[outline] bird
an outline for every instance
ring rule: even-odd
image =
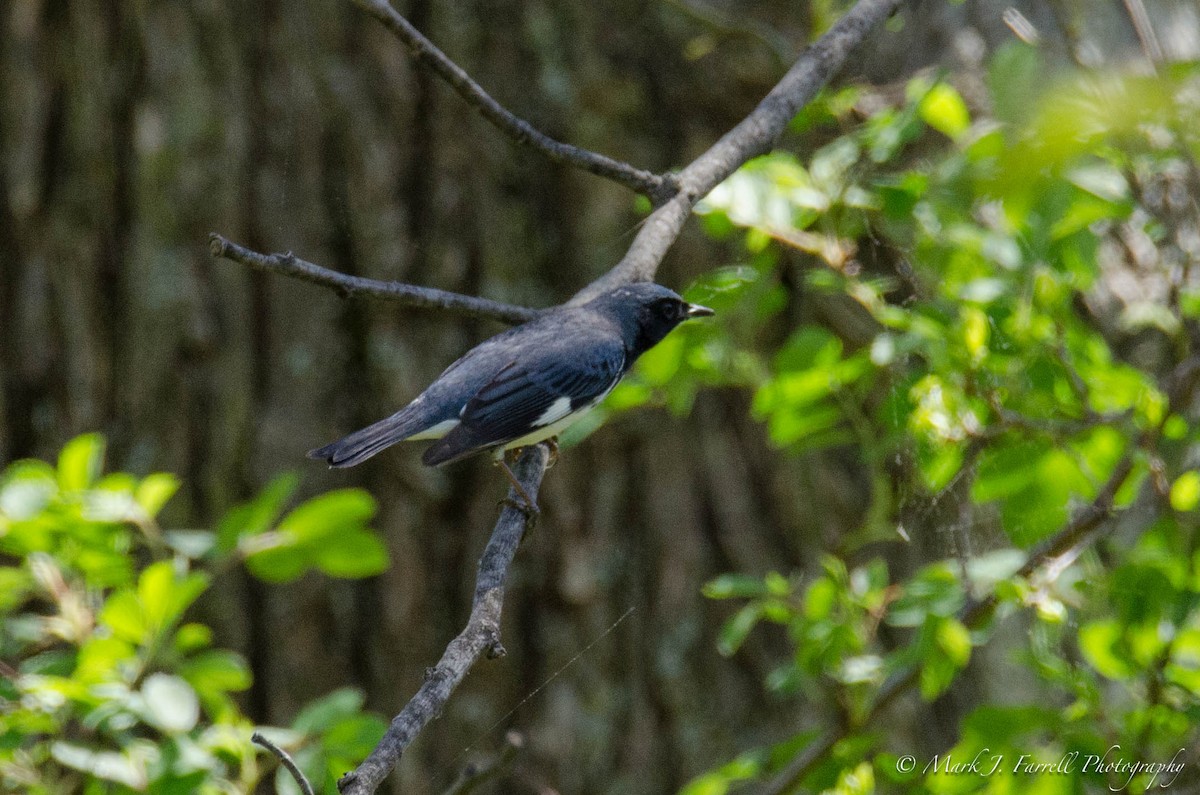
[[[481,452],[491,452],[530,509],[537,510],[503,459],[504,452],[552,439],[602,402],[641,356],[685,320],[714,315],[713,309],[688,302],[670,289],[649,281],[621,285],[581,304],[555,307],[524,323],[481,342],[446,368],[423,392],[394,414],[332,443],[310,451],[307,455],[337,469],[357,465],[400,441],[435,440],[423,453],[422,462],[429,466],[442,466]]]

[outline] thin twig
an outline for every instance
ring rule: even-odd
[[[468,74],[422,34],[385,0],[353,0],[356,4],[376,18],[407,46],[415,59],[430,68],[447,83],[470,105],[501,131],[518,143],[537,149],[555,162],[565,163],[616,182],[648,197],[655,205],[659,205],[676,192],[674,176],[655,174],[601,154],[558,141],[546,135],[504,107],[492,97]]]
[[[518,731],[508,731],[505,737],[505,745],[499,752],[482,763],[472,763],[465,766],[455,781],[443,791],[441,795],[466,795],[477,790],[481,786],[495,779],[505,772],[525,745],[525,738]]]
[[[540,310],[523,307],[437,289],[396,282],[388,282],[353,276],[330,270],[301,259],[290,253],[263,254],[246,248],[216,233],[209,233],[211,255],[239,263],[256,270],[271,272],[310,282],[333,290],[343,297],[360,296],[392,301],[411,307],[443,310],[465,315],[488,318],[512,324],[525,322],[536,317]]]
[[[288,753],[258,732],[254,732],[251,737],[252,742],[261,746],[277,757],[282,765],[289,771],[304,795],[314,795],[314,791],[309,781]]]
[[[453,692],[476,661],[485,654],[490,658],[502,656],[505,652],[500,640],[500,624],[507,572],[526,529],[528,518],[522,510],[516,489],[512,488],[489,541],[480,560],[472,609],[467,625],[447,647],[437,665],[429,671],[418,691],[393,720],[383,738],[369,756],[353,771],[342,777],[337,784],[342,795],[366,795],[374,792],[398,762],[404,751],[428,722],[439,714]],[[548,446],[540,444],[524,450],[514,466],[515,475],[526,492],[535,499],[549,458]]]
[[[623,283],[652,280],[666,252],[678,237],[695,204],[748,160],[769,151],[790,121],[840,69],[849,55],[872,31],[898,8],[905,0],[861,0],[802,54],[780,81],[748,116],[678,174],[679,191],[647,218],[623,259],[611,270],[575,295],[570,302],[578,305]]]

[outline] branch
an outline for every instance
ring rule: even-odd
[[[301,259],[290,253],[263,254],[243,247],[216,233],[209,233],[210,255],[239,263],[256,270],[276,273],[316,284],[333,290],[343,297],[361,296],[394,301],[406,306],[444,310],[471,316],[488,318],[512,324],[523,323],[541,314],[539,310],[522,307],[437,289],[396,282],[386,282],[336,272]]]
[[[304,795],[314,795],[313,787],[288,753],[256,731],[251,736],[252,743],[258,744],[276,756],[280,762],[290,773]]]
[[[465,628],[447,647],[437,665],[428,672],[424,682],[409,702],[393,720],[380,743],[358,767],[338,780],[338,788],[342,795],[367,795],[374,792],[398,762],[402,754],[428,722],[440,713],[451,695],[480,656],[499,657],[505,653],[500,641],[500,623],[507,571],[525,532],[527,517],[516,505],[522,500],[514,488],[509,490],[509,497],[480,560],[471,615]],[[514,467],[515,474],[527,493],[535,500],[549,457],[546,444],[525,448]]]
[[[655,174],[600,154],[558,141],[544,134],[508,110],[493,98],[473,79],[421,33],[385,0],[354,0],[354,2],[377,19],[408,47],[414,59],[430,68],[486,119],[516,142],[539,150],[554,162],[565,163],[616,182],[648,197],[657,206],[676,193],[677,185],[674,176]]]
[[[748,160],[769,151],[795,114],[812,99],[842,66],[850,53],[865,39],[869,32],[894,12],[905,0],[861,0],[801,55],[781,80],[749,115],[677,175],[679,191],[648,217],[623,259],[611,270],[571,298],[572,305],[582,303],[623,283],[653,280],[664,255],[679,235],[695,204]]]

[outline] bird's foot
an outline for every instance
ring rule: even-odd
[[[510,497],[505,497],[498,501],[498,506],[512,508],[524,514],[525,518],[525,533],[521,540],[523,541],[528,539],[537,525],[537,521],[540,516],[540,508],[535,504],[531,504],[526,502],[521,499],[514,499]]]
[[[557,463],[559,456],[559,445],[557,436],[552,436],[542,442],[547,446],[548,454],[548,460],[546,466],[547,470]]]
[[[540,513],[540,509],[535,501],[528,493],[512,471],[506,460],[500,459],[496,463],[503,470],[510,482],[513,490],[519,496],[519,500],[507,496],[500,501],[499,505],[511,507],[525,514],[526,532],[531,531],[536,525]]]

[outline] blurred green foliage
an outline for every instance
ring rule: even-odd
[[[718,637],[719,652],[732,656],[762,625],[781,627],[792,651],[765,680],[769,691],[842,717],[844,736],[788,784],[806,791],[1075,792],[1112,786],[1139,792],[1164,780],[1075,769],[1070,775],[953,775],[896,769],[898,756],[913,752],[871,724],[876,700],[888,683],[905,682],[926,702],[945,694],[1006,616],[1029,627],[991,660],[1020,660],[1022,685],[1007,702],[980,705],[964,720],[952,757],[967,762],[983,749],[1045,763],[1121,745],[1127,758],[1163,762],[1200,740],[1200,480],[1191,392],[1171,396],[1195,362],[1200,275],[1194,272],[1200,142],[1200,65],[1173,64],[1154,77],[1111,71],[1051,73],[1036,49],[1017,43],[998,52],[985,81],[991,95],[975,109],[949,83],[923,78],[910,81],[902,101],[862,103],[866,89],[852,87],[825,94],[796,117],[791,129],[807,155],[780,150],[750,162],[704,200],[699,209],[710,236],[740,243],[741,261],[696,282],[686,296],[719,309],[713,324],[689,326],[650,353],[606,405],[611,412],[650,402],[686,412],[697,389],[711,385],[745,388],[774,446],[798,454],[835,445],[853,450],[871,473],[873,498],[861,531],[824,557],[817,574],[722,575],[704,593],[738,604]],[[868,544],[904,544],[913,533],[933,534],[932,507],[944,500],[960,505],[969,528],[995,528],[989,548],[928,563],[910,576],[895,577]],[[1135,531],[1096,550],[1077,548],[1034,577],[1015,576],[1027,557],[1096,499],[1102,515],[1137,505]],[[749,779],[775,777],[820,734],[815,729],[744,755],[690,782],[685,795],[721,795]],[[784,280],[801,280],[812,308],[797,325],[785,318]],[[968,604],[994,598],[995,609],[968,613]],[[1140,289],[1116,291],[1122,279]]]
[[[189,608],[206,594],[215,576],[239,564],[266,582],[285,582],[314,568],[337,577],[367,577],[386,568],[387,554],[378,536],[366,527],[376,506],[361,490],[336,491],[316,497],[284,513],[297,481],[291,476],[276,480],[255,499],[230,511],[215,531],[162,529],[155,518],[180,485],[172,475],[103,474],[104,441],[96,434],[74,438],[62,451],[56,465],[32,460],[14,462],[0,476],[0,661],[0,791],[29,793],[241,793],[252,791],[265,770],[249,737],[255,728],[239,709],[235,695],[252,684],[248,664],[237,652],[213,647],[213,633],[207,625],[188,620]],[[294,753],[310,778],[326,791],[334,791],[334,780],[372,748],[387,726],[380,717],[362,712],[362,695],[345,689],[309,705],[287,729],[262,728],[263,733]],[[276,776],[277,792],[299,792],[282,770]]]

